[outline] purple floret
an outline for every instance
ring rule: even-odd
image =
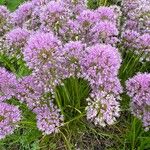
[[[17,127],[18,127],[18,123],[21,119],[21,113],[19,109],[18,108],[18,107],[8,104],[4,103],[0,103],[0,139],[2,139],[6,137],[8,135],[12,134]]]

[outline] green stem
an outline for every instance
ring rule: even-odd
[[[59,132],[61,133],[63,137],[67,147],[66,150],[72,150],[71,145],[70,147],[70,142],[68,141],[66,136],[65,136],[63,132]]]
[[[107,0],[104,1],[104,6],[108,5],[107,4]]]
[[[131,69],[129,69],[129,75],[134,66],[134,68],[136,68],[141,57],[142,57],[143,53],[142,53],[136,58],[135,59],[131,67]]]
[[[83,117],[87,114],[84,113],[80,115],[67,122],[66,122],[62,125],[66,125],[70,123]]]
[[[132,150],[134,150],[135,144],[135,121],[136,121],[134,117],[133,124],[133,132],[132,145]]]
[[[133,54],[132,56],[129,60],[122,73],[124,73],[129,66],[134,56]]]
[[[107,0],[100,0],[98,5],[101,6],[106,6],[107,4]]]
[[[64,116],[65,115],[63,109],[59,100],[60,99],[60,95],[58,98],[58,93],[60,92],[55,91],[55,99],[58,106],[61,111],[61,112],[63,115]]]

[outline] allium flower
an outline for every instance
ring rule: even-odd
[[[0,6],[0,36],[3,36],[8,30],[9,32],[9,26],[10,28],[9,21],[9,17],[10,13],[6,7],[4,6]]]
[[[122,39],[124,43],[125,46],[127,47],[136,48],[137,46],[137,39],[138,39],[140,35],[137,31],[131,30],[125,30],[122,34]]]
[[[68,10],[71,15],[71,16],[75,16],[80,14],[83,10],[87,9],[87,0],[61,0],[64,2],[66,10],[67,8]]]
[[[0,102],[4,101],[8,99],[12,98],[12,96],[15,96],[16,90],[18,83],[16,78],[15,75],[14,76],[11,72],[10,74],[8,71],[7,72],[5,68],[0,68]]]
[[[62,62],[61,63],[61,68],[65,69],[63,71],[63,78],[67,78],[71,76],[78,76],[76,75],[80,73],[80,66],[79,62],[82,58],[85,52],[85,47],[87,46],[80,41],[70,41],[70,42],[65,44],[62,51],[62,57],[64,58]]]
[[[21,113],[19,109],[18,108],[18,107],[4,103],[0,103],[0,139],[2,139],[6,137],[7,135],[12,134],[17,127],[18,126],[17,124],[21,119]]]
[[[23,4],[14,12],[11,15],[11,24],[13,25],[13,29],[2,37],[0,40],[3,45],[4,39],[10,54],[12,49],[16,50],[15,57],[18,57],[18,52],[25,61],[28,67],[32,70],[32,74],[18,79],[12,74],[8,72],[4,69],[0,67],[0,102],[2,103],[4,100],[12,98],[14,96],[19,100],[27,105],[37,116],[37,128],[45,134],[49,134],[58,132],[61,125],[62,127],[63,118],[59,109],[55,105],[52,100],[55,100],[55,90],[56,86],[62,84],[63,79],[69,78],[71,76],[87,80],[90,84],[92,92],[88,100],[87,113],[87,119],[98,125],[104,126],[108,124],[113,124],[119,115],[119,105],[118,100],[120,100],[119,94],[123,91],[119,79],[117,77],[121,62],[121,58],[117,49],[113,47],[118,41],[118,31],[120,12],[117,6],[107,7],[101,7],[96,10],[90,10],[87,8],[85,0],[31,0]],[[143,37],[143,44],[148,45],[149,37],[145,34]],[[138,43],[139,37],[137,37],[136,43]],[[0,17],[1,15],[1,7],[0,9]]]
[[[23,28],[25,28],[33,32],[39,30],[41,26],[42,23],[40,21],[40,14],[42,13],[42,9],[44,9],[40,7],[39,9],[39,7],[35,7],[32,12],[30,19],[29,17],[28,20],[23,24]]]
[[[120,116],[119,112],[120,110],[119,105],[120,107],[119,102],[116,101],[116,97],[112,94],[108,94],[102,91],[100,91],[95,94],[94,95],[93,93],[94,97],[90,98],[87,99],[88,103],[88,105],[86,109],[87,111],[87,119],[93,122],[94,122],[95,125],[99,125],[105,127],[107,125],[111,125],[115,123],[116,119],[116,118]]]
[[[92,27],[96,22],[97,20],[95,12],[92,10],[85,9],[87,10],[83,10],[77,17],[77,20],[80,25],[80,27],[79,27],[81,31],[81,32],[78,37],[79,37],[79,39],[83,41],[85,43],[89,45],[90,45],[91,41],[91,37],[92,38],[90,34],[90,31]]]
[[[113,23],[117,23],[116,22],[118,18],[118,17],[115,12],[114,9],[110,8],[112,7],[107,7],[101,6],[103,7],[99,7],[99,8],[95,10],[98,21],[100,20],[101,21],[109,21]]]
[[[63,24],[65,25],[61,27],[63,28],[60,28],[59,33],[62,40],[62,41],[67,42],[71,40],[75,40],[80,39],[81,35],[82,28],[79,22],[76,20],[69,19],[66,23],[67,24]]]
[[[148,49],[150,50],[150,34],[147,33],[142,35],[137,39],[137,43],[139,47],[140,48],[142,49],[143,47],[145,50]]]
[[[65,12],[64,5],[60,2],[50,1],[43,9],[43,11],[40,16],[40,21],[41,21],[43,26],[46,26],[44,27],[55,31],[56,29],[56,31],[59,30],[59,29],[62,25],[64,18]]]
[[[31,37],[28,42],[26,47],[25,48],[23,52],[24,56],[24,58],[28,66],[33,69],[41,69],[41,67],[51,67],[51,65],[55,64],[55,58],[56,57],[59,50],[59,48],[61,45],[61,43],[53,34],[49,33],[43,33],[39,32],[31,36]]]
[[[122,88],[119,79],[117,78],[118,70],[120,66],[121,62],[120,54],[118,53],[117,49],[109,45],[96,44],[96,45],[87,48],[86,53],[84,56],[84,58],[80,61],[82,70],[82,77],[87,80],[88,80],[91,86],[92,90],[91,96],[88,100],[88,105],[86,109],[87,111],[87,119],[92,121],[93,122],[97,125],[98,124],[102,126],[104,126],[107,124],[112,124],[114,123],[116,119],[115,118],[119,116],[119,104],[116,100],[120,100],[119,94],[122,93]]]
[[[50,0],[32,0],[33,5],[38,6],[40,6],[48,4],[48,2],[52,1]]]
[[[55,106],[54,105],[52,101],[50,101],[49,105],[44,105],[36,109],[35,111],[37,115],[37,125],[38,129],[44,133],[44,134],[48,135],[53,133],[57,133],[59,130],[59,128],[62,124],[63,118],[64,117],[60,115],[60,110]]]
[[[116,44],[114,43],[118,42],[117,36],[118,34],[119,33],[117,28],[116,25],[111,22],[107,21],[103,21],[105,22],[100,22],[95,24],[91,30],[91,32],[92,38],[94,43],[97,43],[99,41],[100,43],[111,44]]]
[[[82,24],[83,29],[84,27],[87,28],[85,27],[90,27],[92,24],[96,22],[96,17],[94,11],[90,10],[86,9],[88,10],[84,10],[77,18],[77,20],[78,20],[80,24]]]
[[[24,77],[20,79],[19,80],[19,84],[18,84],[16,96],[18,100],[22,101],[20,102],[25,102],[28,106],[30,109],[34,109],[33,108],[38,106],[40,104],[40,100],[39,99],[42,95],[44,93],[43,89],[44,90],[42,85],[40,84],[40,80],[38,83],[36,79],[33,75],[29,75],[29,76]]]
[[[150,105],[150,74],[146,73],[138,73],[138,74],[133,77],[134,78],[129,79],[126,83],[127,93],[131,98],[131,110],[134,116],[135,116],[141,119],[146,130],[149,130],[150,126],[150,120],[149,116],[150,110],[149,111]]]
[[[24,22],[26,22],[31,16],[33,8],[33,4],[31,2],[27,2],[23,4],[19,6],[19,7],[16,11],[11,14],[11,23],[15,26],[17,26],[22,27]]]
[[[149,1],[141,0],[132,0],[134,1],[128,0],[124,0],[122,3],[123,10],[125,15],[124,20],[125,24],[124,24],[122,33],[123,41],[125,45],[129,50],[133,50],[133,48],[135,53],[136,51],[136,54],[140,54],[144,52],[144,56],[141,56],[141,61],[149,61],[149,56],[150,56],[149,52],[149,48],[147,48],[149,39],[150,33],[150,11],[149,5],[150,3]]]
[[[134,9],[139,8],[140,5],[139,0],[124,0],[122,1],[123,11],[127,13],[134,10]]]
[[[6,36],[6,40],[7,46],[8,44],[10,48],[17,49],[22,49],[26,43],[30,34],[29,31],[28,31],[25,29],[19,28],[15,28],[17,29],[14,29],[9,32],[4,36]]]
[[[124,29],[132,30],[136,32],[138,31],[138,22],[136,20],[128,20],[125,22],[125,24],[124,24]],[[134,30],[133,29],[134,29]]]
[[[93,46],[87,48],[87,51],[84,57],[81,61],[81,65],[83,69],[83,74],[85,74],[85,77],[90,79],[91,80],[95,80],[92,82],[97,83],[97,78],[98,80],[100,76],[103,76],[105,78],[107,78],[107,76],[113,76],[113,77],[117,75],[118,73],[118,69],[120,68],[121,62],[121,58],[119,53],[118,50],[110,45],[97,44]]]
[[[54,95],[54,90],[58,84],[59,85],[61,82],[62,73],[63,72],[59,73],[59,70],[64,70],[60,67],[62,66],[57,64],[59,64],[58,62],[52,67],[46,68],[48,69],[43,68],[33,71],[33,75],[36,81],[40,83],[39,84],[43,87],[42,88],[44,91],[44,93],[51,92],[54,97],[53,93]]]

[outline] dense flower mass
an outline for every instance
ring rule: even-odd
[[[76,76],[81,73],[79,61],[80,61],[85,53],[85,50],[86,44],[84,44],[80,41],[70,41],[70,42],[65,44],[62,50],[61,56],[63,57],[62,61],[61,62],[61,68],[63,72],[62,77],[63,78],[68,78],[72,76]]]
[[[41,69],[41,67],[45,67],[47,68],[53,66],[55,62],[55,57],[57,57],[57,53],[59,52],[59,49],[61,45],[61,42],[58,40],[59,39],[52,34],[50,33],[43,33],[39,32],[31,36],[31,37],[28,42],[26,47],[25,48],[23,52],[24,54],[24,58],[27,63],[27,64],[30,68],[39,69],[37,68]]]
[[[113,23],[115,22],[115,24],[118,20],[118,16],[114,9],[113,9],[110,7],[106,7],[102,6],[104,7],[99,7],[96,11],[96,16],[98,20],[105,21],[109,21]]]
[[[47,27],[47,30],[55,30],[55,26],[57,31],[57,27],[58,29],[60,25],[61,27],[63,23],[65,10],[63,4],[59,2],[51,1],[43,8],[43,10],[40,16],[40,20],[42,23],[42,27],[43,25],[46,29]]]
[[[137,117],[141,119],[146,130],[149,130],[150,128],[150,115],[149,117],[150,111],[150,74],[148,73],[138,73],[138,74],[134,76],[134,77],[130,79],[126,82],[127,92],[128,94],[131,98],[132,99],[131,104],[131,109],[133,114]]]
[[[83,75],[84,73],[87,77],[88,76],[94,80],[97,79],[101,79],[98,77],[103,76],[105,78],[107,78],[107,76],[117,76],[118,72],[119,67],[120,69],[121,61],[121,57],[119,53],[118,54],[118,50],[110,45],[101,44],[97,44],[93,46],[87,48],[86,53],[81,61],[81,65],[83,69]],[[96,83],[98,82],[93,82]]]
[[[22,49],[25,45],[30,35],[29,31],[25,29],[19,28],[15,28],[17,29],[14,29],[9,32],[5,35],[5,50],[6,48],[5,52],[9,55],[20,57],[21,57],[20,51],[22,51]]]
[[[30,17],[32,13],[33,8],[33,4],[31,2],[27,2],[23,4],[19,6],[19,7],[16,11],[11,14],[11,23],[15,26],[17,26],[22,27],[24,22],[26,22]]]
[[[33,5],[38,6],[45,5],[52,0],[32,0]]]
[[[94,121],[95,124],[99,124],[103,126],[114,123],[116,117],[120,116],[119,115],[119,103],[116,101],[120,100],[119,94],[122,92],[122,89],[118,78],[117,77],[119,66],[120,68],[121,60],[120,55],[115,48],[109,45],[101,45],[97,44],[97,45],[90,47],[88,47],[85,55],[81,62],[82,74],[83,78],[84,78],[89,81],[90,84],[93,90],[93,91],[90,96],[92,97],[87,99],[88,103],[87,110],[87,118],[92,121]],[[111,99],[112,103],[110,101]]]
[[[18,123],[21,119],[21,113],[19,109],[18,108],[18,107],[8,104],[4,103],[0,103],[0,139],[6,138],[4,137],[6,136],[13,133],[15,129],[16,129],[18,125],[17,125]]]
[[[55,106],[54,105],[51,101],[48,106],[46,105],[44,105],[40,107],[36,108],[36,111],[35,109],[37,116],[37,126],[43,133],[48,135],[52,133],[57,133],[59,130],[58,126],[59,128],[62,124],[63,120],[63,116],[60,115],[60,113],[59,109]]]
[[[6,7],[4,6],[0,6],[0,37],[4,35],[7,31],[9,31],[10,26],[9,21],[10,17],[9,19],[10,15],[10,13]]]
[[[16,90],[18,83],[16,78],[14,74],[13,76],[13,74],[8,72],[5,68],[0,68],[0,102],[4,101],[8,99],[12,98],[12,96],[15,96],[16,92]]]
[[[108,125],[112,125],[117,120],[115,119],[121,115],[119,114],[120,110],[119,106],[120,106],[118,101],[116,101],[116,97],[112,94],[113,95],[109,94],[103,92],[103,93],[99,91],[99,94],[98,92],[94,95],[92,95],[93,97],[87,99],[88,104],[87,111],[87,119],[94,122],[95,125],[100,125],[104,127],[105,126],[108,124]]]
[[[31,0],[19,6],[17,10],[11,13],[10,18],[12,29],[3,36],[3,39],[7,46],[8,51],[7,55],[12,57],[11,51],[13,51],[13,56],[18,57],[18,53],[32,71],[32,73],[27,76],[16,79],[15,75],[8,72],[3,68],[0,69],[0,91],[1,93],[0,98],[1,102],[14,96],[21,102],[26,104],[36,115],[37,123],[37,128],[45,134],[55,133],[59,131],[59,127],[63,125],[64,117],[57,106],[61,107],[56,100],[56,95],[55,90],[57,85],[64,85],[63,80],[71,77],[82,78],[90,82],[91,92],[87,100],[88,104],[86,108],[87,115],[87,119],[93,122],[97,125],[104,126],[113,124],[119,116],[120,106],[119,102],[120,98],[119,94],[122,93],[122,88],[119,80],[117,76],[122,60],[117,48],[114,48],[119,40],[118,37],[119,33],[118,29],[119,25],[120,10],[116,6],[108,7],[100,7],[95,10],[89,10],[86,5],[86,1],[82,0]],[[142,46],[148,47],[149,37],[145,32],[140,41],[143,41]],[[8,18],[5,15],[4,18]],[[46,93],[48,96],[45,97]]]
[[[122,39],[124,43],[124,44],[128,49],[132,50],[137,54],[145,53],[144,54],[140,60],[144,60],[149,61],[150,55],[149,53],[150,49],[149,45],[150,27],[150,6],[149,8],[150,1],[148,0],[132,0],[134,1],[127,0],[123,0],[122,5],[123,11],[126,15],[124,18],[124,25],[122,35]]]
[[[20,79],[19,79],[18,83],[19,82],[17,89],[16,96],[16,98],[20,100],[21,101],[26,103],[30,109],[34,109],[33,108],[38,106],[40,102],[39,98],[41,97],[43,93],[43,89],[41,84],[37,82],[36,78],[32,75],[28,76],[27,76]]]
[[[116,44],[118,41],[117,37],[119,32],[118,31],[118,30],[115,24],[112,24],[112,22],[104,21],[96,24],[95,24],[91,30],[91,35],[93,35],[93,42],[96,43],[99,41],[100,43],[111,44]]]
[[[26,43],[27,39],[29,36],[29,32],[26,30],[21,28],[17,28],[13,30],[12,30],[6,34],[6,38],[7,44],[11,47],[20,49],[18,48],[20,48],[24,47],[25,43]]]

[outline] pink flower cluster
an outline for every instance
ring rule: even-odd
[[[131,108],[133,115],[137,117],[142,120],[143,124],[143,125],[145,128],[145,130],[149,130],[150,128],[150,74],[148,73],[138,73],[138,74],[134,76],[134,77],[130,79],[126,82],[127,91],[128,95],[131,97]]]
[[[124,25],[122,34],[122,38],[123,42],[128,49],[132,50],[137,54],[139,54],[144,53],[141,58],[141,61],[145,60],[148,61],[150,60],[150,52],[149,54],[150,48],[150,14],[150,9],[149,4],[150,6],[150,1],[148,0],[132,0],[134,1],[128,0],[123,0],[122,3],[122,7],[124,15],[125,13],[124,21]]]
[[[10,14],[9,10],[4,6],[0,6],[0,37],[4,35],[5,33],[9,31],[10,23],[9,25]]]
[[[17,127],[18,125],[18,123],[21,119],[21,113],[19,109],[18,108],[18,107],[8,104],[4,103],[0,103],[0,139],[2,139],[6,137],[7,135],[12,134]]]
[[[120,108],[119,107],[120,93],[122,93],[122,88],[117,75],[121,64],[121,57],[118,51],[115,47],[118,41],[118,31],[120,11],[117,7],[100,7],[95,10],[90,10],[88,9],[84,0],[77,1],[67,0],[33,0],[20,5],[16,11],[10,14],[10,22],[13,28],[3,36],[6,43],[9,55],[16,55],[20,54],[20,57],[24,59],[28,67],[32,70],[32,74],[18,79],[12,74],[0,67],[0,90],[1,94],[0,97],[2,104],[5,99],[9,99],[15,97],[22,102],[26,103],[29,108],[36,114],[37,126],[44,134],[49,134],[58,132],[60,127],[63,125],[64,119],[59,109],[55,104],[55,95],[54,91],[56,86],[62,83],[62,80],[71,77],[82,78],[89,81],[92,91],[87,101],[87,105],[86,109],[87,113],[87,119],[93,122],[97,125],[105,126],[115,123],[116,119],[119,115]],[[44,95],[51,92],[51,97]]]
[[[8,99],[12,99],[11,98],[16,95],[16,90],[18,86],[18,82],[15,76],[7,71],[3,68],[0,68],[0,139],[4,138],[8,135],[13,133],[16,128],[18,123],[21,119],[21,113],[19,109],[16,106],[10,105],[4,102]]]
[[[116,119],[119,115],[120,107],[119,109],[119,104],[118,100],[120,100],[120,98],[119,94],[122,93],[122,88],[120,84],[120,82],[117,76],[119,68],[121,64],[121,59],[120,54],[119,54],[117,49],[109,45],[96,44],[96,45],[87,48],[86,54],[84,56],[82,60],[81,58],[81,63],[82,77],[87,80],[88,80],[93,90],[90,96],[87,100],[88,101],[87,112],[87,119],[88,119],[92,121],[97,125],[98,124],[102,126],[106,126],[108,124],[110,125],[114,123]]]

